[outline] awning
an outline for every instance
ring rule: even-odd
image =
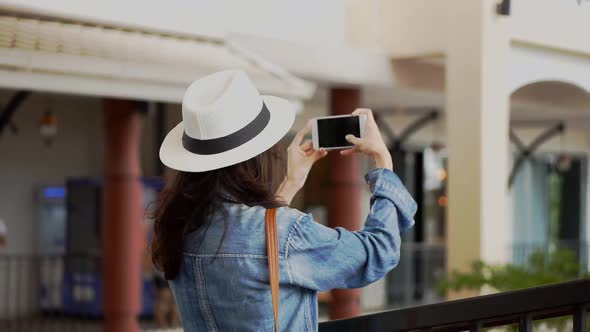
[[[21,89],[96,96],[180,102],[185,88],[192,80],[212,72],[225,69],[243,69],[248,73],[262,93],[277,95],[294,100],[309,99],[316,89],[313,83],[297,78],[278,66],[225,40],[169,35],[82,24],[60,22],[56,20],[34,19],[11,16],[0,16],[0,87],[10,89]]]

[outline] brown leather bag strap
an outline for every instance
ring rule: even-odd
[[[275,332],[278,332],[279,295],[279,259],[278,238],[276,214],[276,208],[266,210],[265,227],[268,262],[270,281],[272,301],[275,327]]]

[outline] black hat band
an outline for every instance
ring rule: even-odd
[[[212,139],[196,139],[189,136],[183,131],[182,144],[185,149],[193,153],[203,155],[209,155],[216,154],[228,151],[246,143],[261,133],[269,123],[270,119],[270,112],[263,102],[262,108],[258,115],[248,124],[246,126],[235,132],[226,136]]]

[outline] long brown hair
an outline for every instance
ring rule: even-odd
[[[256,205],[271,208],[282,206],[285,204],[276,198],[275,193],[286,173],[285,143],[279,142],[270,149],[248,160],[238,164],[215,170],[197,173],[185,172],[177,172],[171,184],[161,195],[159,204],[154,213],[154,239],[152,243],[152,259],[155,266],[164,273],[166,279],[170,280],[175,278],[179,271],[181,265],[184,240],[189,233],[208,224],[210,215],[221,208],[224,202],[242,203],[251,206]],[[227,223],[224,218],[224,235],[227,228]],[[217,249],[220,250],[223,240],[223,236]]]

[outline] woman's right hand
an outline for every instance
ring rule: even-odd
[[[289,204],[299,189],[303,186],[310,171],[314,163],[320,159],[326,156],[328,152],[324,149],[314,150],[312,141],[308,140],[302,143],[305,136],[311,132],[312,128],[312,122],[310,119],[305,127],[298,131],[287,151],[288,155],[287,175],[280,186],[276,195],[282,197],[285,202]]]
[[[363,114],[366,114],[366,126],[363,138],[359,138],[352,135],[347,135],[346,140],[354,145],[354,148],[340,151],[340,154],[346,156],[358,152],[365,153],[373,159],[377,168],[384,168],[392,170],[392,158],[382,137],[378,127],[375,121],[371,110],[366,108],[357,108],[351,115],[356,116]]]

